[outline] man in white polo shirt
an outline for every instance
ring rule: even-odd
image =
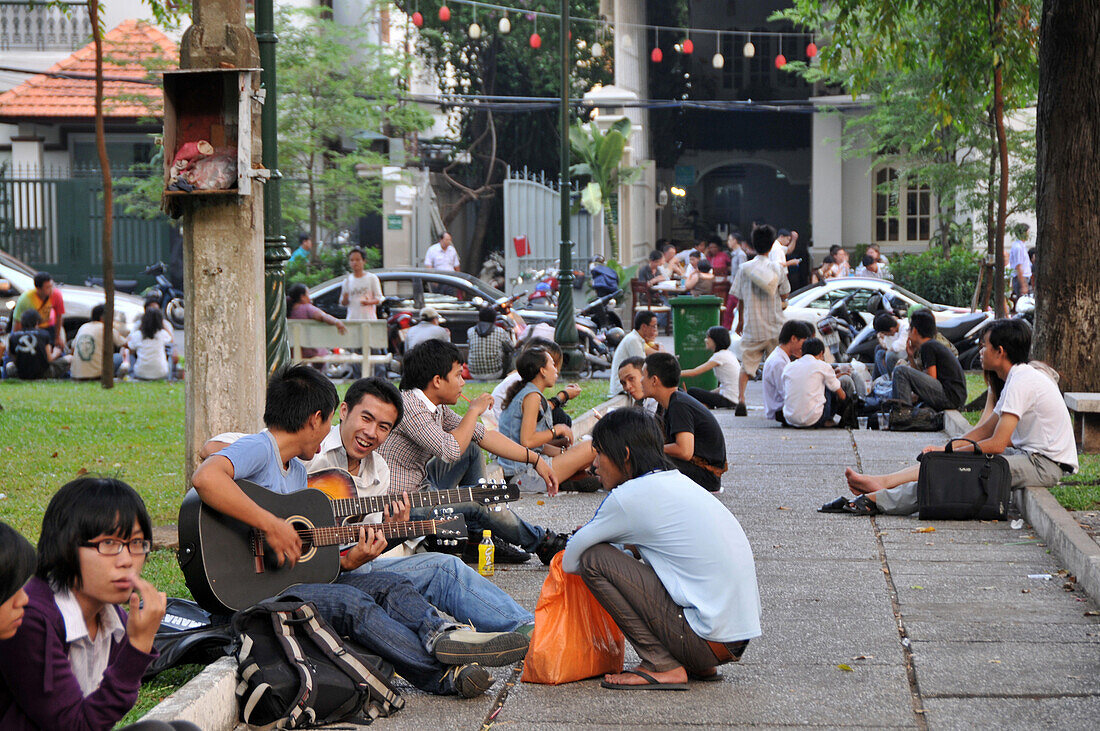
[[[809,323],[798,320],[791,320],[784,323],[778,338],[778,344],[765,361],[763,368],[762,384],[766,419],[783,422],[782,414],[785,397],[783,381],[783,373],[786,366],[802,356],[802,347],[805,340],[813,336],[813,328]]]
[[[459,257],[457,251],[452,242],[450,233],[444,232],[437,243],[430,246],[426,253],[424,264],[427,268],[443,271],[459,271]]]

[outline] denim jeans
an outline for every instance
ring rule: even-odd
[[[506,593],[453,555],[428,552],[405,557],[378,558],[356,569],[356,573],[384,572],[395,573],[408,580],[425,599],[460,622],[473,625],[477,630],[490,632],[511,631],[534,621],[533,615],[521,607]]]
[[[467,448],[455,462],[448,463],[436,457],[431,458],[425,466],[426,476],[431,488],[438,490],[445,490],[463,486],[476,485],[480,479],[485,477],[484,465],[480,446],[472,439]]]
[[[888,351],[880,346],[876,348],[874,356],[874,367],[872,375],[873,379],[884,375],[888,375],[892,374],[894,368],[901,359],[901,355],[894,351]]]
[[[465,519],[471,542],[479,542],[483,530],[490,530],[493,536],[520,547],[527,551],[534,551],[546,535],[547,529],[527,523],[506,507],[499,510],[494,510],[478,503],[459,503],[435,508],[424,507],[412,509],[410,520],[429,520],[435,515],[441,517],[452,515],[462,515]]]
[[[442,683],[445,668],[429,651],[441,634],[455,627],[454,623],[448,621],[417,592],[410,581],[397,574],[380,571],[365,573],[343,573],[334,584],[305,584],[292,587],[287,593],[315,604],[320,615],[340,634],[348,637],[391,663],[399,674],[419,689],[433,694],[446,694],[454,691]]]

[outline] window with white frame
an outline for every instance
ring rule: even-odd
[[[919,182],[915,176],[901,174],[895,167],[883,166],[874,172],[874,242],[882,244],[922,244],[927,242],[932,236],[933,197],[929,183]]]

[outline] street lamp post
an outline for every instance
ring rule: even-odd
[[[261,63],[261,81],[265,94],[261,115],[262,160],[264,167],[271,172],[265,186],[263,199],[264,211],[264,271],[266,364],[269,374],[289,360],[286,332],[285,264],[291,255],[281,231],[281,174],[278,167],[276,53],[277,37],[274,30],[273,0],[257,0],[255,7],[255,25]]]
[[[564,355],[563,370],[571,375],[581,370],[583,354],[579,350],[573,298],[573,268],[570,224],[571,208],[570,152],[569,137],[570,122],[569,117],[569,91],[571,48],[569,33],[569,0],[561,0],[560,29],[561,70],[560,127],[561,147],[560,176],[561,232],[559,262],[559,290],[555,331],[555,340],[561,347]]]

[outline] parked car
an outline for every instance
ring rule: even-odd
[[[938,322],[953,318],[959,314],[971,312],[968,308],[964,308],[932,303],[893,282],[876,278],[846,277],[804,287],[790,295],[784,315],[786,319],[800,319],[815,323],[837,302],[849,296],[848,309],[862,318],[866,325],[873,319],[873,313],[868,312],[868,304],[873,296],[888,293],[895,306],[907,309],[913,307],[925,307],[932,311]]]
[[[504,292],[477,278],[461,272],[448,272],[412,267],[375,269],[370,271],[379,277],[383,293],[382,315],[387,317],[396,312],[407,312],[417,317],[421,308],[431,305],[446,321],[443,325],[451,331],[452,341],[464,351],[467,346],[467,330],[477,323],[479,307],[509,297]],[[342,319],[346,317],[346,308],[339,303],[343,276],[322,283],[310,289],[310,297],[313,304],[333,316]],[[556,308],[521,306],[513,309],[529,327],[544,322],[553,328],[556,320]],[[594,329],[594,324],[590,319],[577,316],[578,323]]]
[[[10,320],[18,298],[24,292],[33,288],[33,281],[36,271],[18,259],[0,250],[0,327],[10,332],[11,324]],[[63,323],[67,340],[71,342],[78,328],[89,320],[92,308],[105,301],[105,291],[100,288],[64,284],[55,281],[55,285],[61,292],[65,308]],[[121,333],[126,334],[138,328],[145,307],[142,298],[132,295],[115,292],[115,323]]]

